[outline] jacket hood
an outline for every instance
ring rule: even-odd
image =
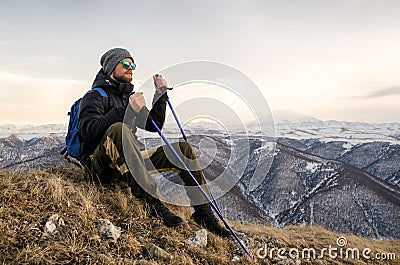
[[[103,69],[101,68],[97,74],[94,81],[93,80],[92,88],[97,87],[101,87],[106,89],[119,96],[126,95],[133,91],[134,85],[130,83],[121,83],[113,79],[106,75]]]

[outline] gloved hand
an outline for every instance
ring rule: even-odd
[[[167,88],[168,90],[168,84],[165,78],[163,78],[163,76],[159,74],[157,74],[153,76],[154,84],[156,88],[156,93],[163,93]]]

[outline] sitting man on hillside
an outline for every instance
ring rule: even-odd
[[[143,93],[131,93],[134,87],[131,83],[133,72],[136,66],[130,52],[122,48],[114,48],[107,51],[101,58],[100,63],[102,67],[98,73],[91,88],[101,87],[106,93],[108,97],[104,97],[96,90],[90,90],[82,99],[79,112],[79,132],[82,142],[81,146],[82,162],[87,168],[92,176],[97,176],[100,181],[109,181],[113,175],[126,181],[131,188],[133,194],[147,203],[150,207],[150,214],[161,218],[166,226],[174,227],[183,223],[182,219],[169,211],[159,199],[149,194],[157,194],[157,187],[154,178],[150,175],[146,166],[146,159],[151,161],[155,168],[160,170],[165,168],[177,170],[185,186],[195,186],[195,183],[187,172],[174,165],[168,158],[162,146],[145,159],[141,154],[140,145],[135,134],[138,127],[152,132],[156,131],[147,118],[148,113]],[[167,87],[167,82],[160,74],[153,77],[156,90],[153,99],[153,104],[150,115],[156,124],[161,128],[165,120],[167,93],[163,88]],[[195,211],[192,217],[198,224],[203,225],[212,232],[222,236],[230,236],[229,231],[223,227],[215,216],[209,203],[194,206]],[[182,159],[195,161],[197,170],[190,171],[200,184],[205,184],[205,179],[197,161],[195,153],[191,145],[185,142],[173,143],[173,147],[183,155]],[[188,197],[193,201],[195,197],[200,195],[195,192],[187,192]],[[129,124],[124,123],[125,112],[129,118]],[[134,172],[129,171],[125,158],[129,160],[130,169]],[[136,182],[135,178],[141,181]]]

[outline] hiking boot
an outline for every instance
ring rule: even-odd
[[[183,221],[180,217],[172,213],[160,200],[156,199],[152,198],[154,199],[147,200],[147,202],[150,208],[150,215],[154,217],[160,217],[163,221],[164,224],[169,227],[175,227],[180,225],[184,222]]]
[[[220,236],[225,237],[230,237],[231,234],[229,230],[222,226],[216,216],[215,216],[211,207],[208,203],[204,205],[199,205],[194,207],[195,211],[192,216],[192,217],[196,223],[206,228],[210,231]]]

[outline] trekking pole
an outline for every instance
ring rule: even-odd
[[[188,141],[182,126],[181,125],[173,107],[169,99],[170,98],[167,98],[167,102],[176,121],[183,137],[186,142],[188,142]],[[220,209],[212,193],[210,188],[208,188],[213,201],[218,211],[221,213]],[[172,90],[172,89],[173,88],[169,89]],[[167,89],[169,88],[164,88]],[[206,184],[207,186],[207,183]]]
[[[173,107],[171,102],[170,102],[169,98],[167,98],[167,102],[172,113],[178,126],[185,141],[186,142],[188,142],[188,140],[179,120]],[[214,204],[219,212],[221,213],[221,211],[211,191],[206,181],[206,185],[207,185],[211,196]],[[173,88],[174,87],[167,88],[169,87],[164,86],[160,88],[162,92],[166,92],[168,90],[172,90]],[[159,74],[154,75],[157,77],[158,75]]]
[[[181,125],[172,105],[169,99],[170,98],[167,98],[167,102],[176,121],[183,137],[186,142],[188,142],[188,141],[182,126]]]
[[[149,112],[146,107],[146,109],[148,113],[148,117],[150,120],[153,126],[157,131],[160,136],[174,155],[182,165],[187,172],[195,183],[199,188],[204,197],[205,197],[210,204],[213,209],[229,231],[239,244],[241,247],[245,252],[251,259],[253,258],[251,254],[247,249],[246,247],[226,221],[220,212],[200,185],[186,165],[182,159],[177,153],[175,150],[163,134],[158,126],[154,121],[151,116]]]

